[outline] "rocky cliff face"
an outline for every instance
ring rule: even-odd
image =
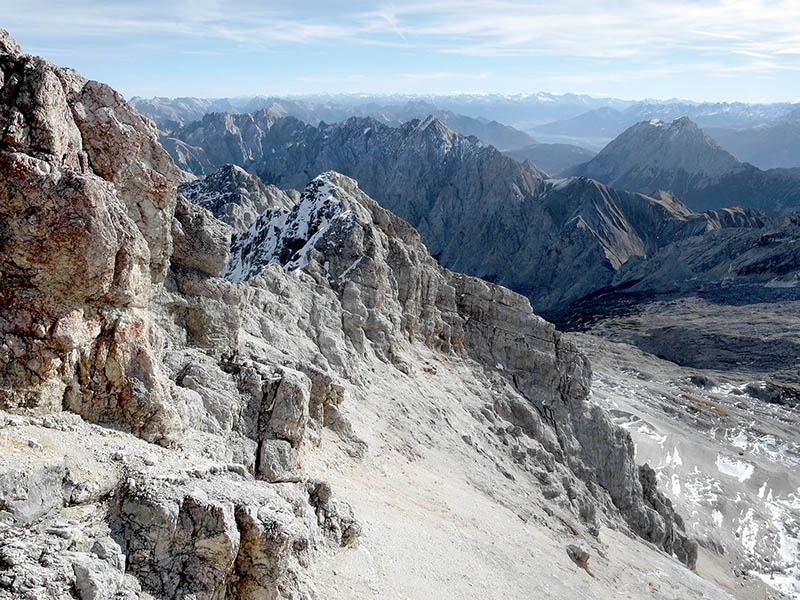
[[[170,231],[176,197],[177,169],[158,143],[154,126],[136,113],[115,91],[37,58],[24,55],[6,35],[1,58],[3,85],[0,97],[2,183],[1,276],[0,333],[3,337],[0,406],[7,409],[23,409],[45,413],[68,408],[95,422],[113,422],[145,438],[166,443],[180,426],[170,402],[170,387],[157,362],[163,339],[145,309],[164,281],[172,250]]]
[[[159,598],[293,596],[311,586],[301,568],[314,548],[330,540],[347,544],[359,530],[347,506],[331,498],[329,486],[309,479],[278,489],[253,480],[300,481],[294,473],[270,473],[268,443],[294,458],[313,427],[321,427],[323,398],[332,384],[319,372],[282,371],[263,389],[256,371],[249,370],[251,389],[216,367],[222,378],[202,403],[203,359],[183,365],[177,374],[163,351],[181,343],[212,344],[218,354],[237,333],[201,330],[198,307],[209,287],[226,297],[228,308],[237,295],[209,279],[226,264],[231,231],[206,211],[177,198],[178,169],[158,143],[154,125],[137,114],[114,90],[38,58],[24,55],[5,31],[0,38],[2,203],[0,278],[0,407],[3,411],[3,449],[0,465],[0,508],[4,515],[0,538],[0,598],[137,597],[146,592]],[[169,303],[177,272],[190,274],[180,280],[194,291],[176,307]],[[252,421],[240,414],[241,389],[247,389]],[[220,434],[216,442],[198,439],[207,431]],[[264,394],[269,394],[270,412],[259,407]],[[180,334],[166,326],[182,318]],[[167,451],[146,442],[184,449]]]
[[[776,216],[800,206],[800,182],[795,173],[785,170],[762,171],[751,165],[739,161],[720,146],[686,116],[669,123],[656,119],[641,122],[627,129],[611,142],[592,160],[573,169],[570,173],[594,178],[616,188],[649,192],[655,189],[670,190],[694,210],[714,209],[729,206],[745,206],[758,208]]]
[[[237,231],[246,231],[265,210],[274,207],[288,209],[295,203],[296,197],[293,191],[285,192],[272,185],[268,186],[245,170],[233,164],[227,164],[200,180],[180,184],[180,191],[190,202],[208,210],[217,218],[231,226]]]

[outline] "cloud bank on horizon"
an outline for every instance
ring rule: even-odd
[[[120,1],[112,3],[78,0],[67,4],[44,0],[29,0],[22,12],[15,1],[3,0],[1,24],[17,38],[25,50],[77,68],[90,77],[105,80],[129,95],[218,96],[328,92],[412,93],[571,91],[628,98],[677,97],[701,100],[800,101],[800,1],[787,0],[609,0],[600,4],[589,0],[533,1],[485,0],[436,0],[398,3],[304,0],[291,3],[235,0]]]

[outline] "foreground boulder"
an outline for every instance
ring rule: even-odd
[[[113,90],[41,59],[23,54],[3,31],[3,52],[0,56],[3,86],[0,95],[0,167],[4,175],[0,184],[0,280],[0,339],[0,408],[46,413],[69,408],[93,421],[117,424],[147,439],[167,443],[180,434],[181,425],[170,401],[170,386],[157,363],[162,340],[145,308],[163,284],[172,251],[171,227],[179,172],[158,142],[154,125],[139,115]]]

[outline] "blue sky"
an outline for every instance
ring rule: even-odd
[[[411,93],[491,93],[574,92],[631,99],[652,98],[683,98],[695,100],[800,101],[800,0],[618,0],[600,1],[578,0],[519,1],[491,0],[436,0],[404,2],[322,1],[249,2],[240,0],[150,0],[109,2],[26,0],[22,10],[19,0],[0,0],[0,25],[10,31],[26,52],[43,55],[59,64],[74,67],[88,77],[107,82],[126,95],[216,97],[261,94],[276,95],[324,92]]]

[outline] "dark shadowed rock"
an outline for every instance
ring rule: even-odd
[[[231,164],[222,166],[216,171],[198,180],[180,185],[180,191],[188,200],[212,212],[215,217],[232,226],[235,230],[240,232],[249,228],[260,214],[269,208],[279,208],[290,209],[297,198],[273,186],[265,186],[260,179],[250,174],[240,167]]]

